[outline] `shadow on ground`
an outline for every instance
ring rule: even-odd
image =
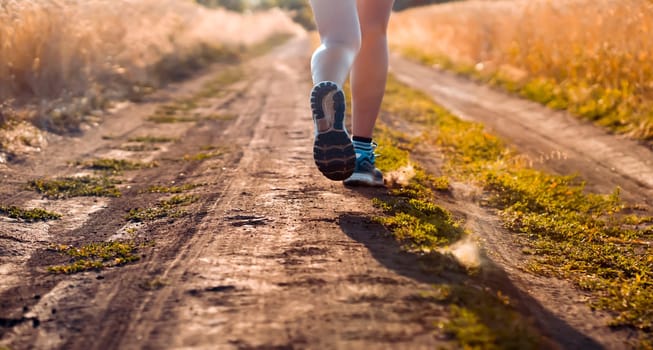
[[[433,285],[435,291],[444,288],[451,292],[449,296],[436,295],[432,298],[432,302],[463,308],[471,311],[485,327],[498,334],[497,339],[507,335],[510,337],[519,335],[509,333],[521,330],[528,323],[534,323],[542,338],[533,340],[529,347],[518,338],[508,339],[503,345],[513,348],[533,347],[537,348],[590,349],[601,349],[603,346],[572,327],[568,323],[554,315],[526,292],[514,285],[504,270],[484,255],[482,268],[471,274],[450,255],[436,252],[420,255],[405,251],[386,229],[380,224],[373,222],[370,215],[358,213],[342,213],[339,218],[339,224],[344,233],[358,242],[364,244],[377,261],[389,269],[416,281]],[[382,189],[355,189],[356,193],[372,198],[387,196],[386,191]],[[506,306],[496,294],[510,297],[510,306]]]

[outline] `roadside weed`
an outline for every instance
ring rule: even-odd
[[[51,212],[40,208],[26,209],[21,208],[14,206],[6,206],[0,205],[0,214],[5,215],[9,217],[23,220],[29,222],[44,221],[60,219],[62,215],[57,213]]]
[[[131,209],[126,217],[127,220],[134,222],[152,221],[163,218],[177,218],[185,215],[188,213],[182,207],[187,206],[198,200],[199,198],[193,195],[175,195],[168,199],[160,201],[157,205],[147,208],[139,208]]]
[[[73,197],[87,196],[120,197],[121,193],[116,186],[120,182],[104,176],[100,177],[83,176],[81,177],[67,177],[52,179],[40,179],[28,181],[27,188],[38,192],[49,198],[58,199]]]
[[[72,259],[70,263],[63,265],[49,266],[48,271],[52,273],[71,274],[91,270],[99,270],[103,268],[123,265],[140,259],[140,256],[136,254],[137,248],[136,243],[131,241],[127,242],[102,242],[92,243],[78,247],[62,245],[53,246],[49,249],[65,255]]]
[[[385,102],[386,108],[399,116],[424,125],[427,130],[424,140],[438,146],[445,156],[445,171],[449,176],[478,184],[485,189],[488,197],[486,204],[499,210],[499,215],[507,228],[521,236],[530,247],[527,252],[533,256],[527,267],[534,272],[571,279],[579,288],[592,292],[591,305],[614,313],[613,325],[633,327],[647,333],[653,330],[653,261],[651,243],[653,239],[653,218],[637,214],[637,210],[630,209],[619,199],[619,190],[609,194],[589,193],[577,177],[549,174],[529,168],[514,151],[507,148],[500,140],[486,132],[480,124],[462,121],[438,106],[425,95],[390,79]]]
[[[80,165],[85,168],[95,170],[114,172],[119,172],[127,170],[133,170],[140,169],[157,167],[159,165],[155,162],[151,162],[145,163],[141,162],[122,159],[99,158],[93,160],[78,162],[77,165]]]

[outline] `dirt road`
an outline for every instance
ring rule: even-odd
[[[587,181],[588,188],[599,193],[608,193],[621,186],[624,199],[652,204],[653,192],[653,151],[635,141],[612,135],[586,122],[581,121],[563,112],[553,111],[539,104],[517,98],[464,78],[410,61],[396,54],[392,58],[392,71],[402,81],[429,94],[440,104],[461,118],[483,123],[490,131],[506,140],[523,154],[529,156],[534,166],[561,174],[577,174]]]
[[[312,131],[307,102],[309,45],[307,37],[299,37],[239,67],[220,66],[195,79],[154,94],[147,102],[123,106],[78,137],[53,137],[45,150],[1,169],[0,200],[25,207],[39,206],[63,215],[59,221],[28,223],[2,217],[0,223],[0,342],[12,349],[160,349],[165,348],[248,349],[453,348],[455,344],[437,325],[448,317],[447,306],[424,297],[433,284],[467,278],[464,274],[430,274],[422,268],[418,257],[404,252],[372,218],[378,214],[369,198],[383,195],[384,190],[352,190],[322,177],[314,166],[311,153]],[[495,233],[486,240],[490,246],[502,246],[490,277],[505,276],[497,282],[521,296],[528,317],[537,317],[550,347],[616,347],[627,334],[611,333],[597,314],[577,301],[581,296],[565,283],[525,277],[512,264],[513,255],[500,253],[512,249],[506,238],[492,240],[502,233],[495,218],[455,196],[450,205],[468,211],[472,230]],[[108,174],[122,193],[121,197],[75,197],[53,200],[26,188],[27,180],[97,173],[87,169],[92,159],[127,159],[142,162],[140,168]],[[90,243],[114,240],[135,242],[136,263],[69,275],[49,273],[47,268],[74,260],[61,246],[81,247]],[[183,186],[181,205],[160,204],[173,196],[171,186]],[[562,287],[561,298],[532,291],[546,284],[545,294]],[[222,81],[219,89],[204,93],[212,80]],[[634,180],[632,186],[648,186],[647,182]],[[165,124],[152,116],[170,116]],[[139,142],[146,137],[158,142]]]
[[[62,219],[44,224],[26,224],[3,218],[0,299],[2,303],[2,342],[14,349],[117,349],[197,347],[210,349],[311,347],[316,348],[393,348],[408,344],[413,348],[433,348],[447,343],[434,337],[432,329],[443,313],[438,307],[421,301],[419,292],[428,289],[431,277],[421,274],[413,257],[403,254],[371,219],[375,212],[366,193],[352,191],[319,175],[311,159],[311,121],[307,114],[308,40],[300,37],[243,67],[244,76],[219,98],[207,99],[203,112],[235,116],[221,120],[159,124],[146,120],[161,103],[196,92],[209,77],[189,82],[158,95],[161,101],[125,107],[79,138],[52,142],[43,153],[4,170],[2,198],[16,204],[38,204],[64,215]],[[158,161],[159,167],[123,172],[120,198],[74,198],[62,200],[41,200],[39,194],[24,190],[26,179],[77,174],[80,168],[69,164],[89,159],[111,157]],[[46,267],[62,260],[48,248],[49,243],[79,245],[123,236],[130,232],[146,243],[140,250],[144,257],[136,264],[68,276],[48,274]],[[200,198],[188,208],[190,215],[130,225],[125,219],[128,209],[148,206],[167,195],[140,193],[151,185],[167,185],[174,184],[206,184],[190,191]],[[178,139],[153,152],[130,152],[119,149],[131,138],[145,135]],[[182,160],[210,145],[224,154],[202,161]]]
[[[579,120],[563,112],[551,110],[536,103],[518,98],[452,73],[419,64],[394,53],[391,59],[391,71],[401,82],[424,92],[441,105],[462,119],[482,123],[491,133],[499,136],[528,159],[533,167],[560,175],[576,175],[585,182],[588,190],[597,193],[610,193],[619,187],[621,196],[628,203],[637,204],[643,212],[652,213],[653,183],[653,153],[650,148],[627,138],[613,135],[584,121]],[[585,302],[589,296],[565,281],[526,273],[524,264],[529,258],[520,253],[521,247],[515,237],[508,232],[492,211],[478,205],[478,200],[464,188],[454,192],[454,199],[448,207],[465,217],[468,228],[479,237],[489,258],[504,272],[507,279],[519,289],[517,298],[527,298],[521,303],[534,314],[541,328],[551,330],[559,345],[565,348],[592,348],[603,347],[611,349],[627,348],[627,340],[632,337],[628,330],[615,330],[606,326],[610,320],[609,314],[589,308]],[[578,332],[589,338],[578,337]]]

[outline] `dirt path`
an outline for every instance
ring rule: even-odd
[[[392,58],[392,71],[402,81],[429,94],[440,104],[461,118],[483,123],[490,131],[506,140],[522,153],[529,156],[535,167],[543,168],[561,174],[578,174],[587,181],[589,189],[603,193],[610,193],[617,187],[621,187],[624,199],[650,204],[653,197],[653,151],[629,139],[612,135],[562,112],[553,111],[533,102],[517,98],[450,73],[439,71],[402,58],[396,54]]]
[[[529,157],[534,167],[560,174],[575,174],[587,182],[587,189],[601,193],[611,193],[617,187],[621,188],[621,194],[626,202],[638,204],[643,212],[651,213],[653,193],[653,152],[637,142],[609,134],[587,123],[578,120],[562,112],[553,111],[538,104],[514,97],[458,76],[421,65],[394,54],[391,61],[391,71],[401,81],[428,94],[437,102],[461,118],[482,123],[493,133],[500,136],[521,153]],[[481,242],[492,267],[486,270],[489,284],[502,283],[516,286],[513,296],[535,316],[540,327],[550,331],[561,346],[568,349],[605,347],[611,349],[624,348],[633,334],[625,329],[617,330],[609,328],[610,314],[589,308],[586,302],[589,296],[566,281],[534,275],[525,271],[525,264],[530,258],[522,253],[519,238],[507,231],[493,211],[478,205],[478,191],[462,183],[454,186],[453,197],[446,206],[465,219],[468,228]],[[433,151],[424,148],[419,158],[427,166],[438,167]],[[496,282],[502,276],[510,282]]]
[[[300,37],[240,67],[218,66],[200,77],[155,94],[147,102],[125,106],[77,138],[53,138],[45,151],[1,170],[0,202],[27,207],[39,206],[63,214],[63,219],[41,223],[27,223],[0,217],[0,344],[15,349],[144,349],[181,348],[220,349],[452,348],[456,346],[436,325],[448,317],[447,306],[424,297],[433,284],[469,278],[462,273],[428,274],[417,257],[402,251],[371,218],[377,213],[369,197],[383,195],[383,190],[354,191],[323,178],[314,167],[311,154],[311,121],[307,113],[309,39]],[[463,188],[456,188],[453,197],[444,199],[456,212],[467,218],[469,227],[495,249],[485,278],[519,299],[527,316],[537,317],[544,334],[562,348],[616,347],[627,334],[610,333],[600,317],[577,299],[583,296],[562,281],[551,281],[526,275],[520,269],[514,246],[492,214],[477,206]],[[25,188],[27,180],[92,173],[82,163],[99,157],[158,162],[158,167],[122,171],[109,177],[120,180],[121,197],[81,197],[51,200]],[[90,243],[114,240],[136,241],[139,262],[71,275],[49,274],[46,268],[72,260],[53,248],[53,244],[80,247]],[[155,220],[126,220],[126,216],[135,208],[156,208],[173,194],[151,193],[151,185],[171,186],[191,185],[183,191],[189,202]],[[636,159],[630,163],[637,171],[608,172],[630,193],[650,191],[646,169],[637,167],[648,160]],[[428,90],[441,83],[411,64],[395,65],[397,74]],[[549,154],[552,149],[567,154],[568,162],[546,162],[573,165],[579,148],[560,149],[553,138],[538,144],[535,132],[532,155]],[[202,92],[207,83],[226,74],[233,76],[226,85],[208,95]],[[452,111],[468,116],[469,101],[453,98],[464,93],[450,93]],[[156,123],[149,119],[163,109],[174,109],[175,123]],[[169,139],[134,150],[136,136],[165,137]],[[184,103],[197,104],[190,111],[183,108]],[[429,149],[420,156],[430,159]],[[612,182],[597,182],[608,188]],[[603,169],[614,165],[602,162]]]
[[[13,349],[89,349],[186,348],[227,349],[308,347],[313,348],[433,348],[448,343],[433,334],[435,322],[444,317],[444,307],[424,302],[420,295],[434,278],[421,273],[415,258],[402,252],[370,218],[375,214],[368,197],[320,177],[311,159],[311,122],[307,115],[308,39],[299,38],[244,66],[245,75],[220,97],[210,99],[204,109],[238,117],[188,123],[156,124],[146,120],[160,104],[197,91],[208,78],[188,82],[158,95],[156,101],[124,108],[78,139],[54,141],[43,154],[5,171],[12,180],[2,184],[2,199],[17,205],[37,204],[64,214],[62,220],[41,224],[18,223],[7,218],[3,220],[0,296],[2,309],[1,342]],[[23,187],[26,180],[41,176],[71,175],[81,171],[70,163],[106,156],[159,161],[158,168],[126,171],[121,176],[122,198],[78,198],[46,201]],[[136,264],[67,276],[47,274],[46,267],[63,261],[59,254],[47,249],[50,243],[78,245],[125,236],[130,232],[148,243],[139,250],[143,257]],[[136,224],[126,223],[125,216],[129,209],[151,205],[167,195],[141,193],[151,185],[172,183],[207,183],[190,191],[200,198],[188,207],[189,215]],[[119,150],[129,138],[141,135],[179,138],[155,151],[132,153]],[[223,155],[202,161],[179,161],[184,155],[195,154],[208,144],[224,151]]]

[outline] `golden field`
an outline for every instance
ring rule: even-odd
[[[412,9],[395,14],[391,20],[390,37],[392,47],[427,63],[446,68],[496,84],[553,108],[566,109],[575,114],[594,121],[613,130],[646,140],[653,140],[653,2],[646,0],[569,0],[545,1],[500,0],[496,1],[465,1]]]
[[[0,0],[0,101],[4,106],[0,111],[0,125],[10,106],[29,104],[42,106],[52,101],[78,98],[75,103],[98,104],[94,100],[122,96],[135,86],[155,86],[165,81],[186,63],[198,64],[192,56],[202,55],[211,57],[218,54],[227,46],[239,46],[257,43],[275,34],[296,32],[301,29],[280,11],[272,10],[264,13],[238,14],[218,9],[209,9],[185,0]]]

